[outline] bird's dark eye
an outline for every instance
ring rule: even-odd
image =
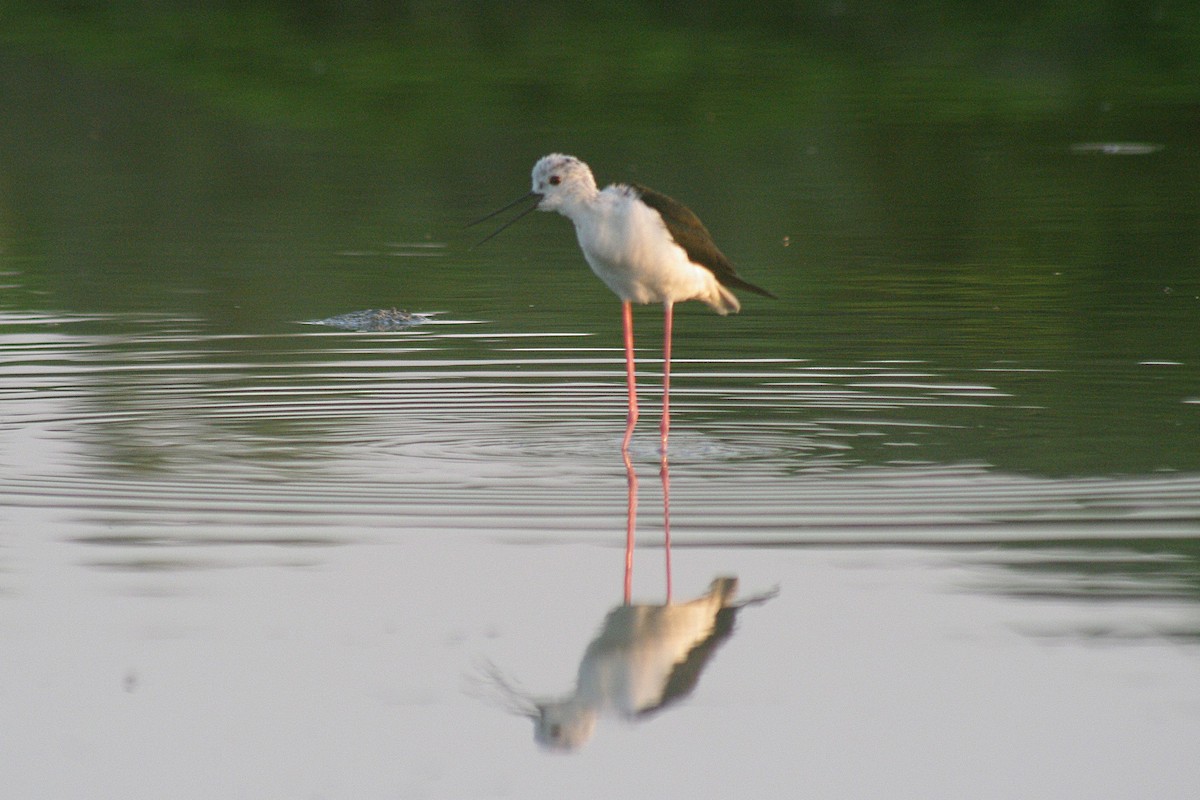
[[[549,179],[549,184],[556,186],[561,183],[561,177],[557,175],[552,175]]]

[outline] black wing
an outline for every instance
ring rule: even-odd
[[[670,197],[638,184],[629,184],[644,203],[658,212],[664,221],[670,234],[676,243],[683,248],[691,261],[710,270],[721,284],[731,288],[741,288],[767,297],[776,298],[774,294],[741,278],[729,260],[717,247],[708,231],[698,217],[688,208]]]
[[[741,606],[728,606],[719,610],[715,618],[712,631],[689,651],[684,660],[676,664],[668,678],[659,701],[654,705],[637,711],[637,717],[642,718],[651,716],[686,697],[694,690],[704,669],[719,646],[725,642],[733,632],[735,620]]]

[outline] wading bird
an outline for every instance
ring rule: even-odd
[[[662,303],[664,307],[663,398],[660,430],[662,451],[665,456],[669,431],[669,397],[673,307],[676,302],[700,300],[722,315],[740,310],[740,304],[732,289],[744,289],[770,298],[776,295],[741,278],[713,241],[707,229],[690,209],[669,197],[637,184],[613,184],[599,191],[590,167],[572,155],[552,154],[539,159],[532,170],[532,190],[514,202],[470,224],[480,223],[533,198],[537,202],[481,241],[480,245],[533,210],[555,211],[569,218],[574,224],[582,253],[594,273],[621,299],[628,396],[628,415],[622,450],[627,452],[638,416],[635,375],[631,303]]]

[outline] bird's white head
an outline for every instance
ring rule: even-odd
[[[598,191],[594,177],[589,167],[583,162],[575,157],[558,153],[545,156],[536,163],[532,171],[532,192],[541,197],[537,207],[544,211],[557,211],[565,214],[570,207],[595,195]]]
[[[538,715],[534,717],[535,729],[535,742],[546,750],[562,752],[569,752],[578,750],[591,739],[595,729],[598,715],[596,709],[570,699],[546,702],[538,705]]]

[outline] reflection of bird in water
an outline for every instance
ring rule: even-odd
[[[536,742],[549,749],[567,751],[578,749],[591,738],[599,715],[608,714],[631,720],[648,717],[686,696],[694,689],[701,673],[716,648],[732,633],[736,612],[746,605],[764,602],[774,596],[775,591],[734,604],[732,600],[737,588],[737,578],[724,577],[714,580],[707,593],[689,602],[660,605],[639,604],[618,606],[608,614],[597,636],[589,645],[580,664],[575,689],[569,696],[548,700],[531,698],[492,668],[490,680],[509,709],[534,720]]]

